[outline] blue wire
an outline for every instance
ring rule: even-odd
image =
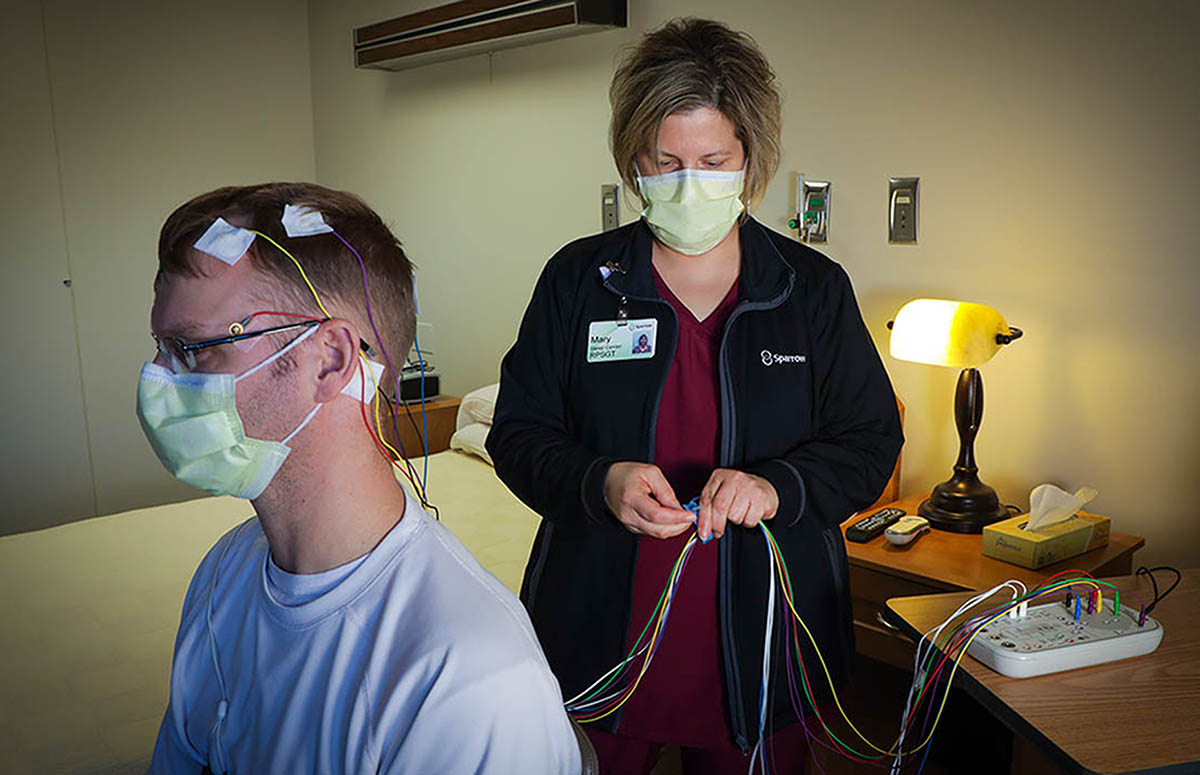
[[[423,440],[424,463],[422,481],[422,497],[427,499],[429,450],[428,431],[428,421],[426,407],[425,376],[425,366],[416,332],[416,326],[414,326],[414,347],[416,351],[420,368],[420,383],[421,405],[423,424]]]

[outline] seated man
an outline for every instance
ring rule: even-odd
[[[476,562],[458,540],[397,485],[377,424],[376,404],[414,339],[412,265],[377,214],[352,195],[309,184],[269,184],[212,191],[179,207],[162,226],[151,328],[160,350],[139,378],[138,417],[161,462],[182,481],[209,491],[251,499],[256,515],[222,537],[203,559],[187,592],[175,648],[169,704],[161,725],[150,770],[155,773],[525,773],[578,773],[581,758],[561,697],[524,610],[514,596]]]

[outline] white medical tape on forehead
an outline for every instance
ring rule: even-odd
[[[293,238],[333,232],[332,228],[327,224],[319,211],[309,207],[285,204],[281,222],[288,237]]]
[[[213,223],[193,245],[194,249],[212,256],[232,266],[242,258],[254,240],[256,235],[248,230],[233,226],[219,216]]]
[[[368,403],[373,400],[383,373],[385,369],[384,365],[360,356],[360,363],[364,363],[369,368],[367,389],[363,391],[363,370],[357,368],[354,374],[341,391],[341,393],[354,399]]]

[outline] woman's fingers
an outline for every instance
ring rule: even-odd
[[[629,462],[618,462],[610,466],[605,482],[605,498],[610,510],[625,527],[632,532],[659,538],[668,538],[682,533],[695,522],[692,513],[681,508],[672,488],[659,468],[649,464]]]
[[[749,528],[755,527],[764,519],[772,519],[778,507],[778,497],[773,487],[767,480],[757,476],[730,469],[715,469],[702,491],[700,501],[701,506],[697,528],[703,540],[709,534],[721,538],[728,524],[740,524]]]
[[[662,472],[657,466],[647,465],[643,472],[643,478],[649,489],[649,493],[657,503],[674,510],[687,513],[680,504],[671,486]]]

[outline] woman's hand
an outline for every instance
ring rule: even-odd
[[[609,509],[629,531],[662,539],[673,537],[683,532],[694,524],[693,514],[681,507],[670,485],[659,468],[653,465],[633,462],[619,462],[611,465],[605,479],[605,499]]]
[[[774,518],[779,505],[778,495],[769,481],[761,477],[735,470],[718,468],[714,470],[699,497],[698,533],[703,541],[714,535],[719,538],[723,535],[727,523],[739,524],[751,529],[761,521]]]

